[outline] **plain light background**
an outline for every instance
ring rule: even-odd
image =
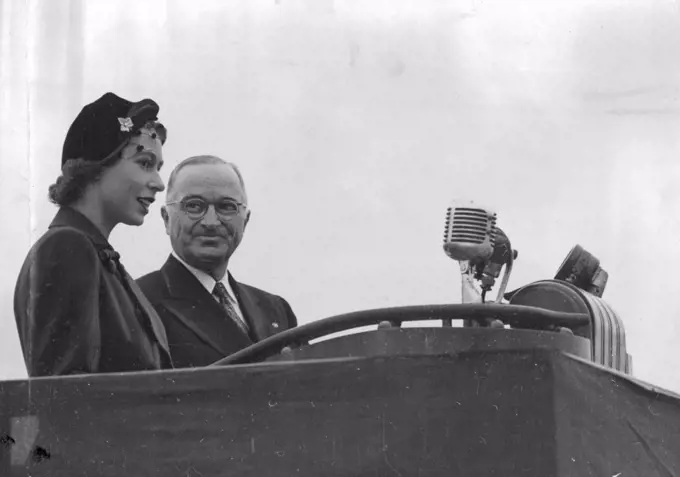
[[[509,287],[552,277],[570,248],[578,243],[599,257],[611,277],[604,297],[623,317],[637,377],[676,391],[680,390],[678,305],[680,174],[680,6],[671,0],[474,1],[376,0],[111,1],[104,0],[0,1],[0,197],[4,215],[0,243],[4,259],[0,271],[0,378],[25,377],[12,309],[15,278],[32,241],[43,234],[57,209],[47,201],[47,187],[57,178],[64,134],[82,106],[109,90],[134,101],[150,96],[161,105],[160,119],[169,127],[164,180],[176,163],[193,154],[215,154],[241,165],[254,215],[230,267],[237,279],[287,297],[302,323],[343,312],[388,306],[459,302],[458,266],[444,255],[441,245],[445,209],[452,197],[474,198],[495,205],[501,225],[520,254]],[[111,239],[133,277],[160,267],[170,251],[157,203],[141,228],[117,227]]]

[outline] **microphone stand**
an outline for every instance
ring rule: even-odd
[[[481,289],[477,283],[475,276],[475,272],[474,267],[470,266],[470,261],[460,261],[461,278],[461,299],[462,303],[482,303]]]
[[[481,291],[475,280],[474,276],[475,272],[469,261],[458,261],[461,274],[461,300],[463,304],[470,303],[482,303]],[[452,320],[446,319],[442,321],[442,327],[452,327]],[[471,326],[471,324],[468,320],[464,320],[464,326]]]
[[[497,305],[502,303],[512,270],[514,262],[514,258],[515,252],[511,249],[508,259],[507,263],[505,265],[506,269],[500,286],[496,301]]]
[[[495,282],[493,276],[485,276],[480,280],[473,266],[467,261],[459,261],[461,276],[461,301],[463,304],[472,303],[486,303],[482,296],[486,293],[481,290],[490,290],[493,286]],[[496,304],[502,304],[505,291],[507,287],[514,263],[514,252],[511,252],[505,265],[504,275],[500,285],[497,297],[495,301]],[[479,326],[479,323],[475,323],[471,320],[464,320],[464,327],[470,327]],[[442,320],[442,327],[452,327],[452,320]],[[483,283],[483,287],[478,284],[481,280]]]

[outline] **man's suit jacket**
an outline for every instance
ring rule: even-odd
[[[172,367],[165,333],[160,319],[130,276],[118,265],[117,256],[107,240],[85,216],[71,208],[62,207],[55,216],[48,230],[32,247],[18,276],[14,297],[14,311],[25,362],[30,377],[76,374],[121,372],[164,369]]]
[[[238,326],[228,318],[222,307],[190,271],[171,254],[162,268],[139,278],[137,282],[158,313],[165,327],[173,363],[176,368],[206,366],[281,331],[297,326],[297,319],[286,299],[248,285],[239,283],[229,274],[230,283],[245,319],[252,332],[250,337],[241,331]]]

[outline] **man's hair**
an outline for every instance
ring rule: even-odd
[[[237,165],[216,156],[208,155],[200,155],[198,156],[193,156],[183,160],[173,169],[168,180],[166,197],[168,198],[172,196],[172,190],[178,174],[181,170],[187,166],[209,164],[221,164],[226,165],[232,168],[237,176],[244,195],[245,202],[247,203],[247,194],[243,177]]]
[[[106,158],[98,162],[88,161],[81,158],[67,160],[62,167],[62,172],[54,184],[50,185],[48,191],[48,197],[51,202],[59,206],[67,206],[71,205],[83,197],[88,186],[99,181],[104,172],[118,163],[122,158],[122,150],[130,143],[127,139]],[[167,131],[163,124],[158,122],[149,122],[143,128],[155,130],[163,145],[167,137]]]

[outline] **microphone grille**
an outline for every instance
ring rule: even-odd
[[[454,243],[483,244],[488,238],[492,247],[495,243],[496,227],[496,214],[488,212],[484,209],[465,207],[448,207],[447,212],[444,239],[444,244]]]

